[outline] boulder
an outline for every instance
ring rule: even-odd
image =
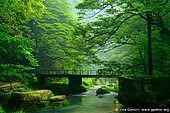
[[[50,102],[50,107],[53,109],[57,107],[60,107],[61,108],[68,105],[69,103],[67,99],[66,101],[66,96],[64,95],[59,95],[51,97]]]
[[[53,95],[51,91],[49,90],[36,90],[38,91],[24,92],[16,92],[12,93],[11,98],[15,98],[16,101],[30,102],[33,101],[42,101],[49,100],[52,96]]]
[[[58,101],[62,101],[67,98],[66,97],[65,95],[56,95],[58,96],[54,96],[50,98],[51,103],[52,102]]]
[[[144,108],[158,108],[161,106],[161,102],[165,101],[163,100],[168,100],[170,97],[170,77],[163,76],[159,77],[154,76],[152,77],[119,77],[119,86],[118,99],[121,104],[127,107]],[[168,106],[168,103],[164,105]]]
[[[36,90],[38,91],[24,92],[15,92],[11,94],[11,99],[9,100],[9,104],[10,108],[15,108],[15,109],[23,107],[21,108],[24,108],[26,110],[34,110],[42,108],[48,107],[48,106],[50,99],[53,95],[53,93],[49,90]]]
[[[5,93],[11,92],[11,90],[21,88],[22,86],[22,84],[20,83],[10,83],[12,84],[8,83],[4,83],[0,85],[0,92]]]
[[[105,88],[99,88],[98,90],[97,88],[96,95],[97,95],[111,93]]]

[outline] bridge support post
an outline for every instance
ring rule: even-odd
[[[82,84],[82,77],[80,76],[70,76],[69,79],[69,87],[72,89],[80,88]]]

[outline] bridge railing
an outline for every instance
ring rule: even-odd
[[[102,76],[106,75],[109,76],[107,75],[113,76],[111,75],[115,75],[114,71],[112,70],[42,70],[35,73],[40,74],[47,74],[48,75],[52,74],[55,75],[53,74],[58,75],[104,75]]]
[[[63,75],[67,75],[65,74],[70,75],[97,75],[97,70],[42,70],[35,73],[42,74],[50,74]]]

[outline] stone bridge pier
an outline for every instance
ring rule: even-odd
[[[82,76],[70,76],[69,78],[68,76],[69,82],[69,86],[70,88],[74,88],[81,87],[82,83]]]

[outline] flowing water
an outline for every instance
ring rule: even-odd
[[[100,86],[96,86],[92,88],[87,92],[81,93],[82,94],[71,95],[67,97],[68,101],[70,102],[69,106],[65,107],[61,109],[47,110],[46,110],[35,112],[33,113],[119,113],[115,111],[117,110],[117,106],[114,102],[114,97],[118,94],[114,93],[111,93],[98,96],[96,96],[96,89],[100,88],[98,87]]]

